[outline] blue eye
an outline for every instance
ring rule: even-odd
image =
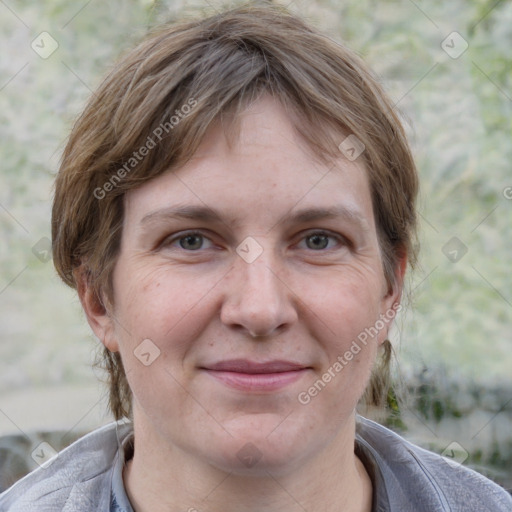
[[[308,249],[316,251],[321,251],[327,249],[331,249],[339,245],[342,241],[340,238],[325,232],[314,232],[304,237],[305,244]]]
[[[204,240],[203,236],[199,234],[190,234],[185,236],[178,239],[178,242],[181,248],[187,250],[197,250],[202,248]]]
[[[214,247],[213,242],[206,236],[199,232],[183,232],[170,237],[164,242],[164,246],[174,249],[183,250],[189,252],[196,252]],[[341,236],[322,231],[316,231],[302,237],[298,245],[303,249],[319,252],[345,246],[347,245],[347,241]]]
[[[203,234],[195,232],[189,232],[174,237],[169,239],[164,244],[165,246],[177,249],[181,249],[187,251],[198,251],[202,249],[207,249],[212,247],[212,242],[206,237]]]
[[[306,237],[306,244],[309,249],[317,250],[321,250],[327,248],[329,244],[329,237],[323,234],[314,234]]]

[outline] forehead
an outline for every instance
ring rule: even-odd
[[[348,161],[340,151],[339,157],[328,163],[321,161],[301,138],[281,104],[269,97],[264,97],[246,109],[237,121],[234,135],[226,132],[221,124],[217,123],[209,129],[194,156],[183,166],[156,178],[127,194],[126,199],[126,214],[129,222],[139,221],[153,211],[166,207],[193,205],[223,211],[235,219],[255,214],[262,220],[291,214],[299,208],[343,208],[365,218],[371,225],[372,211],[371,198],[366,170],[362,161]],[[340,142],[346,137],[340,133]]]

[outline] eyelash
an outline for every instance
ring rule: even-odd
[[[299,241],[303,241],[310,237],[316,236],[327,237],[331,240],[333,240],[339,245],[346,247],[351,247],[351,242],[345,237],[339,234],[336,234],[329,231],[321,230],[312,230],[302,235]],[[168,247],[178,243],[188,237],[198,236],[202,238],[202,240],[208,240],[213,244],[211,239],[201,231],[192,231],[194,230],[178,233],[163,240],[161,247]],[[308,249],[313,252],[326,252],[334,249],[337,247],[331,247],[329,248],[316,250]],[[176,247],[179,249],[189,253],[200,252],[203,248],[195,250],[188,250],[181,247]]]

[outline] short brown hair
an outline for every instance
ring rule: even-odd
[[[348,135],[355,136],[365,149],[361,155],[367,169],[386,279],[392,286],[399,259],[406,255],[411,263],[415,260],[417,174],[401,123],[378,82],[354,53],[307,25],[303,20],[279,7],[248,5],[229,10],[213,16],[160,26],[119,62],[94,94],[72,130],[57,178],[52,216],[53,256],[57,271],[66,284],[76,288],[80,279],[85,278],[103,304],[112,300],[112,273],[119,251],[123,219],[123,198],[126,192],[182,164],[193,155],[211,124],[224,118],[236,121],[239,113],[262,94],[271,94],[284,105],[301,137],[322,160],[341,155],[339,145]],[[103,355],[110,382],[110,407],[116,419],[131,415],[131,393],[119,354],[105,349]],[[381,377],[389,371],[389,342],[385,345],[384,364],[377,365],[365,395],[370,403],[379,403],[388,391]]]

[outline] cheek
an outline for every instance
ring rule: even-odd
[[[119,341],[120,352],[128,381],[139,407],[151,415],[151,411],[159,410],[161,414],[172,417],[179,408],[175,405],[186,401],[187,397],[182,386],[190,376],[190,370],[185,363],[189,353],[193,353],[193,347],[210,321],[215,310],[214,297],[209,291],[213,286],[208,279],[193,279],[169,271],[162,267],[148,271],[141,267],[135,270],[131,269],[129,274],[119,273],[117,283],[117,298],[115,311],[117,322],[116,334]],[[165,396],[173,398],[162,402],[162,395],[154,390],[165,390]]]
[[[375,323],[379,315],[382,291],[382,284],[378,278],[378,274],[367,269],[363,270],[356,268],[347,268],[339,272],[334,272],[319,279],[308,279],[303,282],[301,297],[311,313],[317,317],[317,324],[330,335],[341,348],[366,328]]]
[[[208,296],[212,286],[209,279],[204,278],[198,279],[170,271],[164,265],[149,269],[142,267],[131,269],[130,274],[119,272],[117,306],[115,312],[119,321],[118,335],[121,339],[126,351],[135,349],[144,339],[150,339],[160,350],[165,358],[169,353],[176,354],[184,352],[201,331],[208,320],[212,306]]]
[[[308,287],[307,306],[303,313],[308,316],[307,322],[312,328],[312,335],[321,346],[322,352],[317,371],[305,391],[308,397],[319,397],[314,399],[317,407],[335,411],[342,415],[354,409],[368,382],[377,352],[378,342],[371,329],[379,318],[381,286],[377,273],[347,268],[341,273],[334,273],[324,280],[311,280]]]

